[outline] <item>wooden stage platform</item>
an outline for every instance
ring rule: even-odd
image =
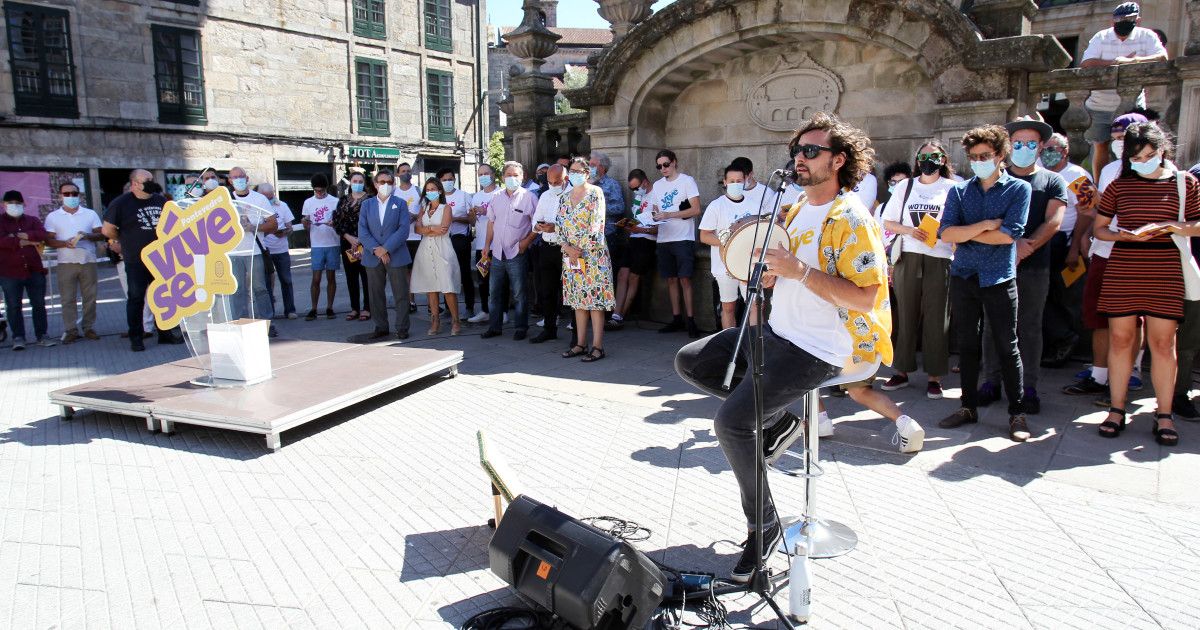
[[[446,371],[449,377],[455,377],[463,352],[393,346],[295,340],[273,340],[270,346],[274,378],[258,384],[238,387],[208,387],[191,384],[205,375],[191,358],[53,391],[49,395],[51,403],[59,406],[62,419],[71,420],[76,409],[87,409],[144,418],[148,429],[172,433],[175,423],[188,424],[264,434],[268,449],[277,450],[282,446],[279,433],[438,372]]]

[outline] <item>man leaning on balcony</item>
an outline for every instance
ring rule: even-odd
[[[1166,50],[1154,31],[1140,27],[1140,8],[1137,2],[1124,2],[1113,10],[1112,18],[1113,26],[1097,33],[1090,39],[1082,58],[1081,68],[1103,67],[1131,63],[1162,61],[1168,58]],[[1093,165],[1093,177],[1098,180],[1100,171],[1111,159],[1108,148],[1109,128],[1116,111],[1121,106],[1121,96],[1114,90],[1094,90],[1084,105],[1091,116],[1091,125],[1086,134],[1086,139],[1094,145]],[[1143,91],[1137,98],[1137,106],[1145,107],[1145,95]]]

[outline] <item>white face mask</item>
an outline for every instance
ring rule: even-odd
[[[1111,141],[1111,146],[1113,153],[1117,158],[1121,158],[1123,155],[1124,143],[1123,139]]]
[[[218,187],[219,183],[216,178],[211,178],[204,180],[202,186],[204,190],[210,192]]]
[[[377,186],[378,190],[378,194],[381,199],[391,196],[393,190],[393,186],[389,184],[381,184]]]
[[[24,208],[23,204],[12,203],[8,203],[6,206],[6,212],[10,217],[14,218],[18,218],[24,214]]]

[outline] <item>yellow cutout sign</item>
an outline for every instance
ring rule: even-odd
[[[147,295],[147,300],[159,328],[165,330],[175,327],[185,317],[209,310],[217,295],[230,295],[237,291],[237,281],[232,272],[229,254],[241,241],[244,234],[234,202],[227,189],[219,187],[184,209],[172,200],[165,204],[156,231],[159,237],[142,251],[141,259],[153,276]]]

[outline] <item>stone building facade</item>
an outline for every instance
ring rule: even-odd
[[[16,0],[3,3],[7,27],[0,37],[0,179],[32,186],[67,175],[82,180],[89,205],[96,208],[120,192],[130,168],[150,168],[171,192],[201,168],[245,166],[254,182],[275,181],[285,201],[298,201],[310,194],[308,180],[317,171],[339,178],[351,167],[390,167],[403,159],[429,174],[441,167],[460,168],[465,181],[472,181],[486,134],[486,111],[474,116],[486,84],[484,3],[453,0],[157,0]]]

